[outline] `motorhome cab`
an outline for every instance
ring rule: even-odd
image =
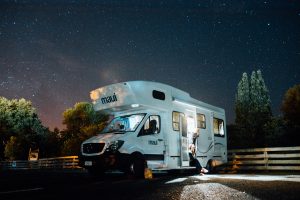
[[[81,146],[80,165],[89,170],[89,172],[97,174],[112,169],[118,169],[137,176],[143,176],[145,167],[155,170],[184,169],[191,168],[189,160],[188,149],[189,145],[193,142],[193,133],[198,132],[199,136],[195,141],[197,157],[202,166],[207,166],[210,171],[218,165],[227,162],[227,147],[226,134],[225,113],[223,109],[210,105],[192,98],[188,93],[165,84],[146,81],[131,81],[129,82],[117,83],[94,90],[90,94],[96,111],[106,112],[114,117],[101,133],[83,142]]]

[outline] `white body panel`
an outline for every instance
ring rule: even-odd
[[[200,128],[200,135],[196,141],[198,159],[203,167],[211,160],[216,160],[219,164],[227,162],[227,150],[225,114],[223,109],[210,105],[192,98],[188,93],[167,85],[159,83],[144,81],[132,81],[130,82],[118,83],[97,89],[91,92],[91,96],[95,110],[107,113],[115,116],[121,116],[141,113],[145,113],[145,116],[138,126],[135,131],[120,134],[108,133],[96,136],[85,141],[83,144],[90,143],[105,143],[104,151],[93,154],[82,154],[85,156],[90,156],[101,155],[110,144],[116,140],[122,140],[124,143],[119,150],[120,153],[127,154],[138,152],[144,155],[147,161],[148,167],[154,169],[175,169],[189,167],[188,146],[191,142],[191,136],[199,124],[197,124],[197,114],[201,114],[205,115],[205,128]],[[141,136],[141,132],[146,121],[151,119],[148,117],[159,116],[159,133],[150,135],[145,135]],[[214,132],[214,126],[215,118],[219,119],[220,123],[219,127],[222,134],[217,136]],[[179,123],[173,121],[173,112],[177,112],[181,113]],[[178,125],[179,130],[174,130],[173,125]]]

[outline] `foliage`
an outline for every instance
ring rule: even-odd
[[[44,158],[54,157],[63,156],[61,153],[61,151],[63,143],[61,136],[60,130],[58,128],[54,128],[53,132],[48,129],[46,130],[44,135],[41,139],[39,143],[39,157]]]
[[[287,146],[288,144],[288,139],[286,136],[286,127],[284,121],[281,117],[273,117],[265,123],[263,128],[263,132],[265,133],[264,139],[265,137],[265,146],[268,147],[273,147],[278,146],[276,147]]]
[[[249,110],[248,108],[250,101],[250,91],[248,77],[247,73],[243,73],[241,81],[238,84],[236,98],[235,106],[236,118],[236,123],[239,124],[247,124],[247,118],[249,114]]]
[[[75,138],[70,138],[64,141],[62,148],[62,155],[67,156],[78,155],[78,154],[80,150],[80,146],[83,141],[84,140],[82,140],[78,137],[73,137]]]
[[[15,136],[11,136],[10,139],[5,146],[4,155],[11,160],[15,160],[15,156],[17,152],[17,138]]]
[[[75,155],[79,153],[80,149],[80,144],[86,139],[99,133],[104,127],[107,120],[107,116],[101,114],[93,109],[93,104],[85,102],[75,103],[74,108],[70,108],[66,110],[63,114],[63,122],[66,126],[66,130],[62,131],[62,136],[64,141],[63,145],[62,150],[63,155]]]
[[[286,127],[286,131],[287,133],[286,138],[289,138],[289,145],[300,145],[300,84],[298,84],[288,89],[284,96],[282,104],[281,109],[283,113],[283,117]]]
[[[28,142],[26,139],[27,138],[12,136],[11,135],[10,139],[5,146],[4,154],[6,158],[10,159],[8,160],[24,159],[28,157],[28,153],[27,148],[29,151],[29,147]]]
[[[287,91],[284,96],[282,104],[281,109],[283,113],[284,118],[289,124],[300,126],[300,84],[298,84],[291,88],[287,90]]]
[[[11,159],[27,159],[28,157],[29,148],[35,149],[39,147],[40,153],[39,158],[72,155],[76,155],[79,151],[81,142],[86,139],[100,132],[103,128],[107,120],[106,116],[96,112],[93,108],[92,104],[83,102],[75,104],[74,108],[67,109],[63,114],[64,117],[63,122],[66,126],[66,130],[60,132],[56,127],[53,132],[43,127],[36,113],[36,111],[32,106],[31,102],[24,99],[17,99],[9,100],[0,96],[0,159],[6,158]]]
[[[262,74],[260,70],[257,71],[253,71],[251,75],[250,81],[249,81],[247,73],[243,73],[242,78],[239,83],[237,89],[235,104],[236,120],[235,119],[237,131],[232,131],[236,134],[234,140],[237,140],[239,145],[243,145],[243,147],[249,147],[266,146],[266,136],[271,129],[267,129],[266,123],[267,125],[272,119],[271,107],[270,105],[271,103],[268,90],[263,79]]]
[[[9,158],[22,159],[27,159],[29,148],[34,145],[37,145],[39,138],[43,136],[45,129],[42,125],[36,113],[36,110],[32,106],[31,102],[24,99],[15,99],[9,100],[3,97],[0,97],[0,133],[1,145],[2,145],[0,149],[5,151],[5,156],[6,154]],[[15,148],[12,144],[16,144]],[[1,156],[3,157],[3,153]]]
[[[293,87],[288,90],[285,95],[282,104],[281,109],[283,113],[283,117],[272,117],[271,106],[270,108],[271,103],[268,90],[263,79],[261,71],[253,71],[249,81],[246,73],[244,73],[238,85],[235,104],[236,120],[235,119],[236,125],[228,125],[228,138],[229,140],[228,145],[232,148],[242,148],[268,146],[291,146],[300,145],[300,84]]]

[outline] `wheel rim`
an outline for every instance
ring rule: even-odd
[[[129,168],[131,173],[134,174],[135,174],[135,172],[134,167],[135,167],[133,162],[131,163]]]
[[[141,159],[135,159],[133,160],[132,160],[129,166],[129,170],[130,174],[136,177],[143,177],[144,175],[144,170],[145,168],[143,164],[145,162]]]

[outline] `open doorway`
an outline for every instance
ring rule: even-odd
[[[188,116],[187,119],[187,131],[188,141],[188,145],[194,144],[193,143],[193,135],[195,131],[195,121],[193,117],[192,116]]]

